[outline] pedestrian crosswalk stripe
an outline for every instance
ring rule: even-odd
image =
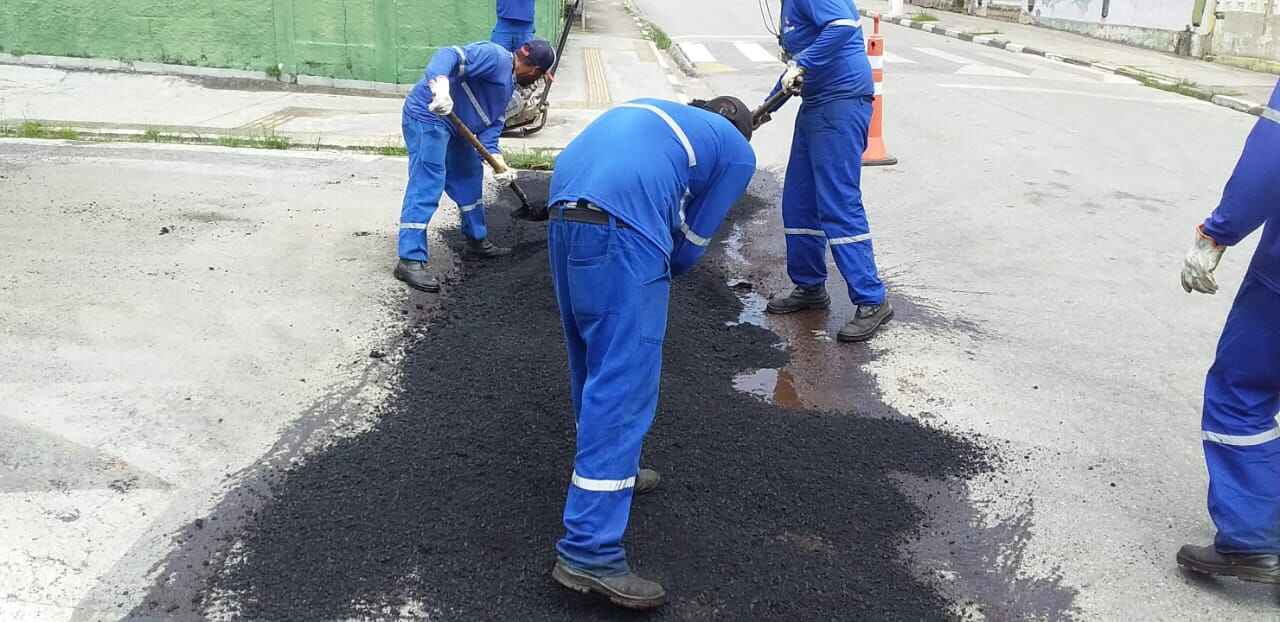
[[[889,52],[883,52],[882,56],[885,63],[908,64],[915,64],[916,61],[905,58]]]
[[[695,63],[711,63],[716,62],[716,58],[708,49],[705,45],[695,42],[682,42],[678,44],[681,50],[689,61]]]
[[[735,41],[734,45],[738,50],[752,62],[759,63],[769,63],[780,62],[778,58],[771,54],[759,43],[753,42]]]
[[[934,48],[924,48],[918,47],[913,49],[918,52],[951,62],[961,64],[973,64],[977,62],[961,56],[951,54]]]
[[[966,65],[955,72],[958,75],[969,75],[999,77],[1026,78],[1026,75],[1015,71],[994,66],[981,64]]]

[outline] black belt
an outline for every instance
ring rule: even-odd
[[[593,207],[582,207],[590,204],[583,202],[568,202],[555,205],[551,210],[551,218],[558,218],[568,221],[604,225],[608,225],[612,219],[618,228],[630,228],[627,224],[605,212]]]

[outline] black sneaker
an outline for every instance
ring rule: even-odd
[[[766,311],[771,314],[787,314],[810,309],[827,309],[830,305],[830,297],[823,285],[812,287],[797,286],[786,297],[771,299],[766,307]]]
[[[411,287],[426,292],[435,293],[440,291],[440,282],[426,269],[426,262],[401,259],[394,270],[394,276]]]
[[[507,255],[512,252],[510,248],[496,246],[487,239],[475,240],[467,239],[464,251],[464,255],[476,258],[487,259],[501,257]]]
[[[613,603],[619,606],[631,609],[651,609],[661,606],[665,601],[665,590],[659,583],[642,578],[631,572],[623,575],[607,577],[598,577],[568,566],[561,560],[557,560],[552,572],[552,578],[566,588],[582,593],[592,592],[605,596]]]
[[[879,305],[859,305],[853,318],[838,332],[837,339],[841,342],[859,342],[869,340],[882,325],[892,319],[894,312],[891,304],[886,301]]]
[[[645,494],[651,492],[657,488],[661,479],[659,474],[655,470],[649,469],[641,468],[637,474],[634,486],[633,494],[638,495]]]
[[[1193,572],[1214,576],[1231,576],[1246,581],[1275,584],[1280,584],[1280,555],[1274,554],[1220,553],[1212,546],[1183,545],[1177,553],[1176,560],[1179,566]]]

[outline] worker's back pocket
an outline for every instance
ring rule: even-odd
[[[599,317],[616,311],[624,301],[620,299],[630,288],[619,282],[619,278],[625,276],[617,252],[617,230],[602,225],[579,223],[569,223],[570,239],[567,261],[567,282],[569,287],[571,306],[575,315],[581,318]]]

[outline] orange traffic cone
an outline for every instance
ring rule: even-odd
[[[884,40],[880,33],[880,17],[877,13],[874,17],[874,30],[868,41],[867,55],[871,65],[874,83],[873,112],[868,134],[868,143],[862,159],[862,166],[884,166],[898,164],[898,159],[888,154],[883,137],[883,112]]]

